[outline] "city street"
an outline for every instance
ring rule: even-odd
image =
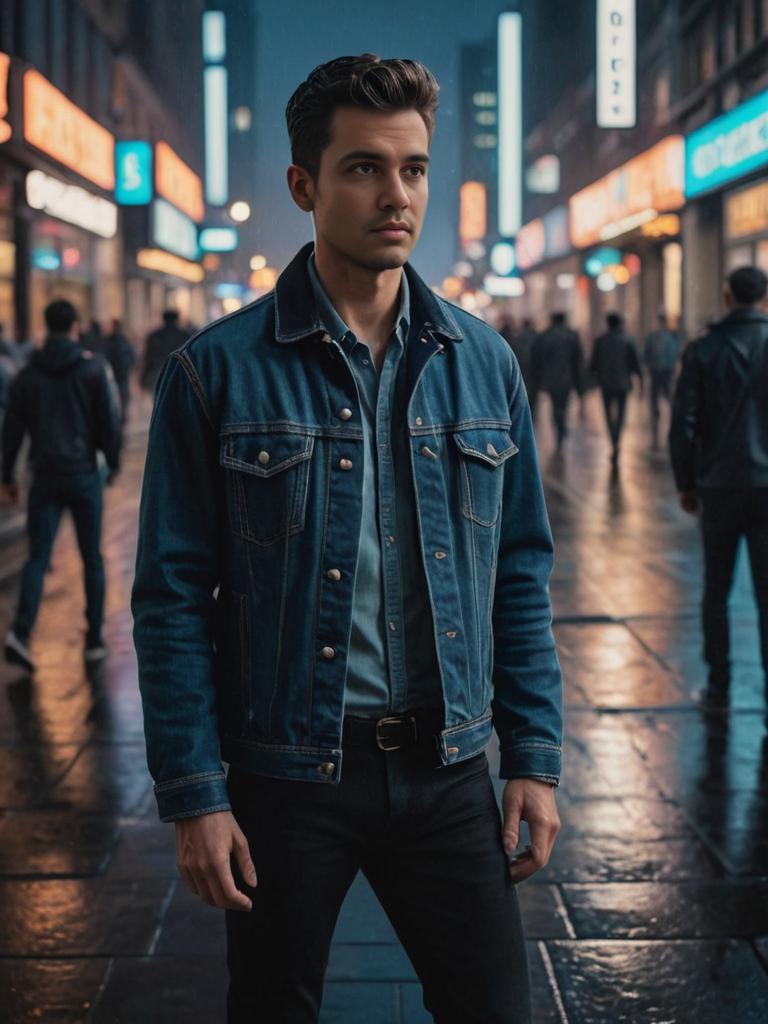
[[[732,608],[736,662],[731,714],[704,712],[696,700],[704,679],[697,611],[701,577],[697,525],[679,509],[665,453],[649,451],[646,411],[634,398],[619,474],[612,478],[598,397],[590,394],[583,417],[574,403],[564,456],[554,456],[546,402],[540,409],[540,450],[558,553],[552,587],[558,645],[566,680],[566,747],[558,804],[564,825],[549,865],[519,889],[527,930],[537,1024],[724,1024],[757,1024],[768,1019],[768,755],[756,630],[748,573],[741,563]],[[99,672],[87,678],[82,662],[82,583],[71,523],[66,522],[55,548],[33,646],[40,668],[32,681],[3,665],[0,674],[0,1015],[4,1024],[54,1020],[59,1024],[146,1024],[222,1022],[225,987],[223,916],[191,895],[176,874],[173,827],[159,823],[146,766],[129,605],[144,438],[139,429],[129,442],[124,471],[107,496],[104,545],[108,579],[105,634],[111,656]],[[427,1024],[414,970],[363,879],[357,878],[338,923],[327,978],[322,1024]],[[10,622],[25,542],[3,535],[0,629]],[[498,762],[494,741],[488,751],[493,771]]]

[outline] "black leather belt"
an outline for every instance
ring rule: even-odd
[[[441,729],[442,712],[429,710],[409,712],[401,715],[386,716],[379,719],[345,716],[343,726],[343,745],[356,746],[376,745],[380,750],[393,751],[412,746],[417,743],[427,741]]]

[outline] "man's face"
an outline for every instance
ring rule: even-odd
[[[372,271],[382,271],[399,267],[407,261],[419,237],[428,202],[428,133],[422,118],[415,110],[381,112],[343,106],[335,111],[332,123],[332,141],[322,152],[317,181],[307,181],[307,194],[311,199],[318,250],[325,249],[351,263]]]

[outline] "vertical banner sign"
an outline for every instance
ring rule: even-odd
[[[518,13],[505,13],[499,16],[498,25],[498,218],[499,235],[506,238],[513,237],[520,228],[522,220],[522,16]]]
[[[8,114],[8,81],[10,65],[10,57],[4,53],[0,53],[0,144],[11,138],[12,132],[11,126],[5,119]]]
[[[597,0],[597,68],[596,81],[597,125],[604,128],[630,128],[636,125],[636,27],[635,0]]]

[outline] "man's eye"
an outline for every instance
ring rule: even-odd
[[[374,165],[367,163],[361,163],[353,167],[353,170],[363,173],[365,176],[370,171],[374,171],[375,169]]]
[[[408,170],[414,177],[424,176],[426,172],[426,168],[419,166],[409,167]]]

